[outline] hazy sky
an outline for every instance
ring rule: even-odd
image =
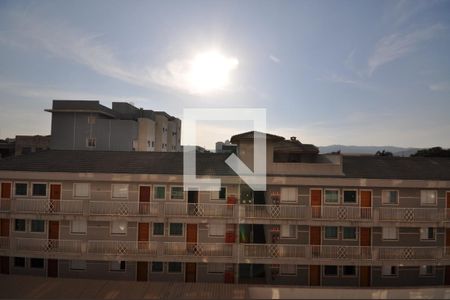
[[[200,107],[245,107],[266,108],[269,131],[287,137],[295,135],[302,141],[319,145],[336,144],[417,146],[422,147],[438,145],[450,148],[450,1],[354,1],[44,1],[0,1],[0,138],[12,137],[18,134],[50,134],[50,114],[42,110],[51,107],[51,99],[95,99],[108,106],[114,101],[127,101],[147,109],[164,110],[181,118],[183,108]],[[234,122],[205,125],[201,145],[212,147],[213,141],[226,139],[241,129]],[[225,70],[215,76],[193,75],[192,65],[203,53],[218,53],[219,59],[213,58]],[[210,79],[226,83],[215,89],[201,90],[192,83]],[[211,66],[208,60],[203,59],[200,70]]]

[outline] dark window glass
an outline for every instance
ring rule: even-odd
[[[356,191],[344,191],[344,203],[357,203],[357,195]]]
[[[16,183],[15,186],[15,195],[18,196],[27,196],[27,189],[28,185],[25,183]]]
[[[343,266],[343,275],[346,276],[352,276],[356,275],[356,270],[355,266]]]
[[[44,259],[36,258],[31,258],[30,261],[30,267],[33,268],[37,268],[41,269],[44,268]]]
[[[338,228],[336,227],[325,227],[325,238],[328,239],[337,239],[338,235]]]
[[[170,226],[170,235],[174,235],[179,236],[183,234],[183,224],[181,223],[171,223]]]
[[[44,232],[45,224],[43,220],[31,220],[31,232]]]
[[[152,272],[163,272],[163,262],[152,262]]]
[[[220,191],[219,192],[219,199],[225,199],[226,197],[226,189],[225,187],[221,187]]]
[[[343,230],[343,238],[346,239],[356,239],[356,228],[354,227],[344,227]]]
[[[17,267],[25,267],[25,258],[23,257],[14,257],[14,266]]]
[[[33,184],[32,191],[32,196],[46,196],[46,191],[47,185],[45,184]]]
[[[338,270],[337,266],[325,266],[324,269],[324,275],[329,276],[337,276]]]
[[[168,272],[171,273],[180,273],[182,270],[182,266],[181,262],[169,262],[168,267]]]
[[[26,223],[24,219],[15,219],[15,231],[25,231],[26,229]]]
[[[153,223],[153,235],[164,235],[164,223]]]

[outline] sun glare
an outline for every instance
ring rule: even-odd
[[[230,83],[230,74],[238,65],[238,60],[233,57],[227,57],[217,51],[210,51],[197,54],[192,60],[190,64],[189,83],[193,92],[198,93],[206,93],[223,89]]]

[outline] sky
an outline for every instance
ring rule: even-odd
[[[0,139],[21,134],[50,134],[51,115],[43,110],[50,107],[53,99],[92,99],[110,107],[112,101],[126,101],[145,109],[162,110],[182,118],[184,108],[265,108],[267,112],[267,127],[269,132],[287,137],[296,136],[300,141],[317,145],[392,145],[406,147],[450,146],[450,1],[227,1],[0,1]],[[231,135],[244,131],[249,122],[202,122],[199,132],[199,145],[212,148],[215,141],[230,139]]]

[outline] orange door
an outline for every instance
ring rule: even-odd
[[[371,228],[365,227],[361,227],[360,230],[360,246],[371,246]]]
[[[137,262],[137,281],[147,281],[148,277],[148,262]]]
[[[236,229],[236,225],[234,224],[227,224],[226,227],[225,243],[235,243],[235,241],[236,233],[235,235]]]
[[[310,286],[319,286],[320,284],[320,265],[310,265],[309,268],[309,282]]]
[[[450,192],[447,192],[446,195],[446,202],[447,214],[446,214],[448,219],[449,217],[450,219]]]
[[[47,273],[48,277],[58,277],[58,260],[56,259],[48,259],[47,264]]]
[[[370,219],[371,217],[371,209],[370,209],[372,205],[372,192],[370,191],[360,191],[360,195],[361,203],[360,201],[361,211],[361,218],[364,219]]]
[[[322,191],[317,189],[315,190],[310,190],[310,201],[312,209],[312,217],[315,218],[320,218],[321,216],[321,209]]]
[[[7,182],[2,182],[1,185],[1,199],[10,199],[11,197],[11,183]]]
[[[185,266],[185,282],[196,282],[196,263],[186,263]]]
[[[151,194],[151,187],[149,186],[140,186],[139,189],[139,210],[141,214],[148,214],[149,212],[149,205]]]
[[[368,287],[370,286],[371,276],[371,267],[369,266],[360,266],[360,286],[363,287]]]
[[[59,238],[59,221],[49,221],[49,226],[48,239],[51,240],[58,240]]]
[[[0,219],[0,236],[4,237],[8,237],[9,236],[10,228],[10,220],[8,219]]]
[[[149,223],[138,223],[138,241],[142,242],[144,241],[148,241],[149,239]]]
[[[310,237],[311,253],[313,257],[319,257],[320,255],[321,235],[321,227],[315,226],[311,226],[310,229]]]
[[[3,274],[9,274],[9,257],[7,256],[0,256],[0,273]]]
[[[59,202],[61,198],[61,185],[59,184],[50,184],[50,212],[58,212],[59,210],[60,204]]]
[[[193,244],[197,243],[197,224],[187,224],[187,233],[186,242],[189,243],[193,243]]]

